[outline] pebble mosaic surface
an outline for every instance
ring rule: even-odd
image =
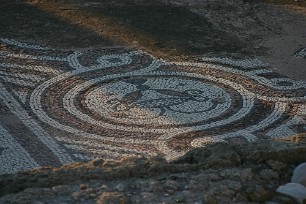
[[[304,59],[302,58],[306,59],[306,48],[303,48],[299,49],[299,50],[295,52],[294,56],[297,58],[299,58]]]
[[[254,141],[259,138],[265,139],[289,136],[306,130],[306,83],[302,81],[295,81],[272,72],[265,63],[256,59],[240,60],[225,58],[204,58],[199,63],[166,62],[141,51],[130,50],[125,48],[102,48],[83,51],[61,51],[8,39],[0,39],[0,174],[9,173],[40,166],[57,166],[75,161],[82,161],[98,157],[109,159],[117,159],[123,156],[149,156],[161,155],[171,161],[193,148],[217,142],[241,143]],[[304,55],[302,49],[298,56]]]

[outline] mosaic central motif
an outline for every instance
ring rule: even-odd
[[[157,126],[165,125],[186,124],[190,124],[203,121],[218,115],[230,107],[231,98],[226,92],[217,86],[201,82],[202,81],[187,80],[173,77],[171,78],[143,77],[136,79],[124,80],[116,81],[105,84],[98,85],[83,93],[85,100],[83,108],[87,108],[92,111],[99,114],[100,117],[104,117],[116,122],[128,125],[137,125],[144,126],[148,124],[153,124]],[[73,97],[78,96],[78,92],[71,92]],[[81,89],[88,89],[85,82]],[[68,105],[66,109],[72,109]],[[66,97],[72,98],[70,95]]]
[[[244,143],[263,139],[280,138],[306,131],[306,82],[296,81],[272,72],[266,63],[256,59],[239,60],[227,58],[204,58],[199,63],[175,62],[166,62],[141,51],[130,50],[125,48],[104,48],[79,51],[62,51],[9,39],[0,39],[0,174],[15,172],[19,170],[42,166],[57,166],[71,162],[82,161],[99,157],[107,159],[118,159],[123,156],[141,156],[150,157],[159,155],[171,160],[178,158],[191,149],[218,142],[233,143]],[[304,55],[302,49],[298,56]]]

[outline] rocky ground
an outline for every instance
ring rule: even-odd
[[[147,159],[143,158],[124,158],[119,161],[105,161],[99,158],[85,163],[75,163],[56,168],[41,168],[23,172],[13,175],[5,175],[0,177],[0,203],[261,203],[267,201],[271,203],[297,203],[294,199],[275,192],[277,187],[290,181],[294,167],[298,164],[305,161],[306,148],[302,143],[296,143],[302,136],[296,136],[287,141],[260,141],[246,145],[231,145],[223,143],[212,145],[208,147],[193,150],[178,160],[168,163],[162,158]]]

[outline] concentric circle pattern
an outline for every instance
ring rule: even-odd
[[[0,73],[1,91],[1,99],[13,115],[17,117],[24,128],[32,134],[32,140],[40,142],[59,163],[84,160],[96,157],[114,159],[124,156],[148,156],[161,155],[170,160],[174,159],[193,148],[217,142],[241,143],[254,141],[260,138],[275,138],[289,136],[306,130],[305,120],[306,110],[306,82],[295,81],[272,72],[265,63],[255,59],[239,60],[224,58],[204,58],[202,63],[166,62],[155,58],[143,52],[118,48],[99,49],[64,52],[2,38],[5,49],[1,53]],[[11,138],[12,143],[23,144],[6,126],[1,126],[3,138]],[[35,153],[30,152],[27,159],[37,166],[43,164],[40,157],[33,158]],[[35,125],[27,124],[26,119],[34,121]],[[17,52],[21,46],[23,53]],[[27,147],[21,147],[26,153]]]
[[[222,113],[230,107],[231,101],[230,95],[217,86],[193,80],[189,80],[173,77],[149,77],[143,76],[137,79],[116,81],[103,85],[97,87],[90,91],[86,97],[85,103],[87,108],[97,113],[102,117],[130,126],[136,125],[140,126],[144,126],[154,123],[153,129],[159,126],[191,124],[207,120]],[[87,87],[84,84],[83,88]],[[72,95],[77,95],[77,92]]]

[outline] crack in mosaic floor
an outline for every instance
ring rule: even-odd
[[[255,141],[259,138],[264,139],[283,137],[306,131],[306,82],[296,81],[272,72],[267,64],[256,59],[238,60],[226,58],[203,58],[200,63],[178,62],[165,62],[146,53],[125,48],[108,48],[90,49],[86,51],[62,51],[25,43],[10,39],[1,39],[0,63],[0,174],[42,166],[57,166],[75,161],[82,161],[98,157],[109,159],[117,159],[123,156],[153,156],[160,155],[171,161],[194,148],[217,142],[240,143]]]

